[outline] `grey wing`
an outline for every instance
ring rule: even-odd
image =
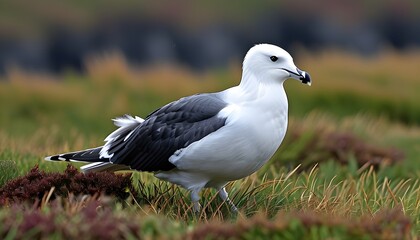
[[[126,136],[121,136],[114,142],[112,142],[108,150],[110,156],[110,162],[129,166],[133,169],[141,171],[167,171],[176,167],[168,161],[169,157],[175,153],[178,149],[185,148],[190,144],[201,139],[211,133],[218,130],[225,125],[225,118],[221,118],[216,115],[227,105],[216,93],[210,94],[200,94],[187,97],[171,103],[153,112],[140,124]]]

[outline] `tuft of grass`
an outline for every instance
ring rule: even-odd
[[[344,165],[355,164],[359,167],[367,167],[371,165],[378,168],[386,166],[399,164],[404,158],[404,154],[401,150],[394,148],[389,148],[374,146],[357,137],[353,134],[349,132],[333,132],[323,129],[303,130],[299,128],[289,130],[288,136],[283,144],[288,146],[288,149],[284,148],[275,155],[273,163],[280,166],[286,164],[294,165],[301,164],[303,169],[307,169],[317,164],[330,160],[336,161]]]
[[[342,166],[336,162],[330,161],[308,171],[298,171],[299,167],[289,172],[284,168],[278,169],[273,166],[262,176],[255,174],[247,178],[230,183],[227,188],[232,200],[240,210],[239,217],[231,213],[228,205],[219,199],[216,192],[211,190],[203,191],[201,197],[202,210],[197,217],[201,221],[219,221],[223,222],[238,218],[247,218],[257,214],[263,214],[270,218],[283,211],[290,212],[296,211],[313,212],[345,217],[375,216],[383,210],[390,208],[397,208],[405,215],[409,216],[414,226],[415,231],[420,230],[420,206],[418,200],[420,193],[420,182],[415,179],[392,180],[386,175],[386,171],[380,169],[375,171],[373,166],[366,169],[353,168],[352,166]],[[134,184],[139,193],[134,199],[131,206],[140,209],[142,213],[149,215],[160,214],[177,221],[190,222],[195,219],[188,193],[184,190],[170,184],[158,180],[148,174],[134,173],[133,178]]]

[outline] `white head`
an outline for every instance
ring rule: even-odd
[[[246,55],[244,59],[243,66],[243,75],[251,74],[257,78],[261,81],[274,81],[282,83],[289,78],[293,78],[298,80],[305,84],[311,85],[311,79],[309,74],[303,71],[296,67],[290,54],[281,48],[274,45],[268,44],[260,44],[251,48]]]

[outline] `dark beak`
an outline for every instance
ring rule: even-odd
[[[311,78],[309,74],[308,73],[297,68],[297,71],[299,75],[299,81],[300,79],[302,83],[311,86]]]
[[[285,68],[283,68],[281,69],[289,73],[291,78],[294,78],[301,81],[303,84],[307,84],[307,85],[311,86],[311,78],[309,74],[308,73],[297,68],[296,69],[296,73],[295,71],[291,71]]]

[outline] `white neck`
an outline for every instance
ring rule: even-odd
[[[237,87],[243,96],[241,98],[246,101],[261,100],[265,99],[272,102],[272,104],[279,103],[277,104],[285,103],[287,108],[287,97],[283,85],[284,80],[280,82],[278,79],[274,79],[264,75],[258,76],[249,72],[245,71],[244,70],[240,84]]]

